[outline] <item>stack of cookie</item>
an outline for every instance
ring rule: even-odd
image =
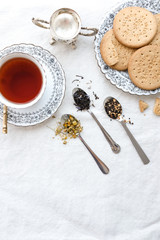
[[[113,24],[113,29],[106,32],[102,39],[100,46],[101,55],[105,63],[112,68],[118,70],[128,70],[129,75],[131,80],[134,84],[140,88],[147,90],[153,90],[160,87],[160,25],[160,14],[154,15],[146,9],[138,7],[128,7],[121,10],[115,17]]]

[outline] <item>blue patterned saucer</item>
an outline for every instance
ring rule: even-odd
[[[8,108],[8,117],[7,122],[19,126],[28,126],[35,125],[42,122],[46,120],[54,114],[57,110],[61,104],[64,96],[65,90],[65,78],[63,70],[60,64],[54,56],[48,51],[39,46],[37,46],[30,44],[17,44],[7,47],[0,51],[0,59],[8,54],[10,54],[15,52],[19,52],[26,53],[33,56],[42,65],[46,75],[47,83],[45,91],[43,95],[39,101],[32,106],[27,108],[21,109]],[[4,104],[0,103],[0,117],[2,120],[3,116],[2,110]]]

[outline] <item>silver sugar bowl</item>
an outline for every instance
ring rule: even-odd
[[[71,44],[73,48],[76,48],[76,42],[78,35],[89,36],[93,36],[97,34],[98,30],[99,29],[94,28],[82,27],[81,24],[81,20],[79,16],[74,10],[67,8],[61,8],[54,12],[50,18],[50,22],[40,19],[38,19],[32,18],[32,22],[36,25],[43,28],[48,29],[50,29],[51,37],[51,41],[50,43],[51,45],[58,41],[65,42],[63,43]],[[83,30],[87,32],[85,33],[81,32],[81,30]]]

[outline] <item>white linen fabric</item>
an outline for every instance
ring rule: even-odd
[[[94,50],[93,37],[88,37],[79,36],[76,50],[72,50],[71,47],[58,43],[53,46],[49,45],[50,35],[49,31],[35,26],[31,21],[32,17],[37,17],[48,20],[55,10],[62,7],[69,7],[75,9],[81,17],[83,26],[98,28],[107,11],[118,1],[104,0],[90,2],[85,0],[77,1],[66,1],[62,0],[56,1],[28,1],[22,2],[16,0],[0,2],[0,49],[16,43],[32,43],[47,49],[56,56],[65,71],[66,79],[66,91],[63,103],[55,115],[55,119],[51,118],[43,123],[33,127],[19,127],[8,125],[8,135],[0,134],[0,240],[138,240],[160,240],[160,158],[159,153],[160,145],[159,118],[152,113],[155,99],[158,95],[141,97],[128,94],[118,89],[109,82],[101,72],[96,62]],[[63,113],[71,113],[79,119],[84,128],[82,135],[86,141],[99,157],[107,164],[110,169],[109,175],[103,175],[92,158],[79,139],[70,140],[65,146],[58,137],[53,139],[54,133],[48,126],[54,129]],[[92,118],[87,112],[77,112],[72,100],[72,89],[77,86],[77,82],[72,83],[76,74],[84,76],[79,85],[89,93],[95,105],[92,110],[105,128],[121,147],[121,152],[117,155],[112,152],[108,143]],[[134,122],[134,125],[127,125],[150,159],[150,164],[144,166],[124,130],[117,121],[110,121],[103,110],[103,102],[106,96],[115,96],[123,106],[123,113]],[[138,105],[139,99],[145,100],[150,106],[144,114],[140,113]],[[94,100],[93,91],[99,96],[98,100]],[[91,79],[91,89],[88,89],[88,83]],[[2,129],[2,120],[0,123]]]

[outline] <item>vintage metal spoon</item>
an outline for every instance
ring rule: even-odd
[[[5,134],[7,134],[7,106],[5,105],[3,105],[3,125],[2,132]]]
[[[92,117],[96,122],[104,135],[104,136],[110,145],[111,148],[114,153],[119,153],[120,151],[120,147],[112,138],[109,134],[104,128],[98,120],[96,116],[94,114],[90,109],[90,98],[88,94],[83,90],[80,88],[74,88],[72,92],[74,101],[75,101],[75,106],[80,110],[87,110],[87,111]]]
[[[94,159],[98,166],[102,172],[102,173],[107,174],[109,173],[109,169],[99,158],[88,145],[84,140],[80,134],[80,131],[78,134],[78,137],[88,150]],[[71,116],[74,118],[76,118],[72,116],[73,115],[68,114],[64,114],[63,116],[62,114],[61,120],[61,124],[63,127],[64,122],[68,120],[70,116]],[[77,118],[76,121],[78,121]]]
[[[150,161],[139,144],[134,137],[128,128],[125,121],[123,119],[121,113],[122,115],[122,107],[121,105],[115,98],[111,97],[107,97],[104,101],[104,107],[107,114],[110,118],[118,120],[121,124],[122,126],[125,130],[131,141],[135,148],[141,159],[144,164],[148,164]],[[117,104],[118,108],[117,109],[116,107],[114,112],[112,109],[113,108],[111,103],[114,98],[115,104]]]

